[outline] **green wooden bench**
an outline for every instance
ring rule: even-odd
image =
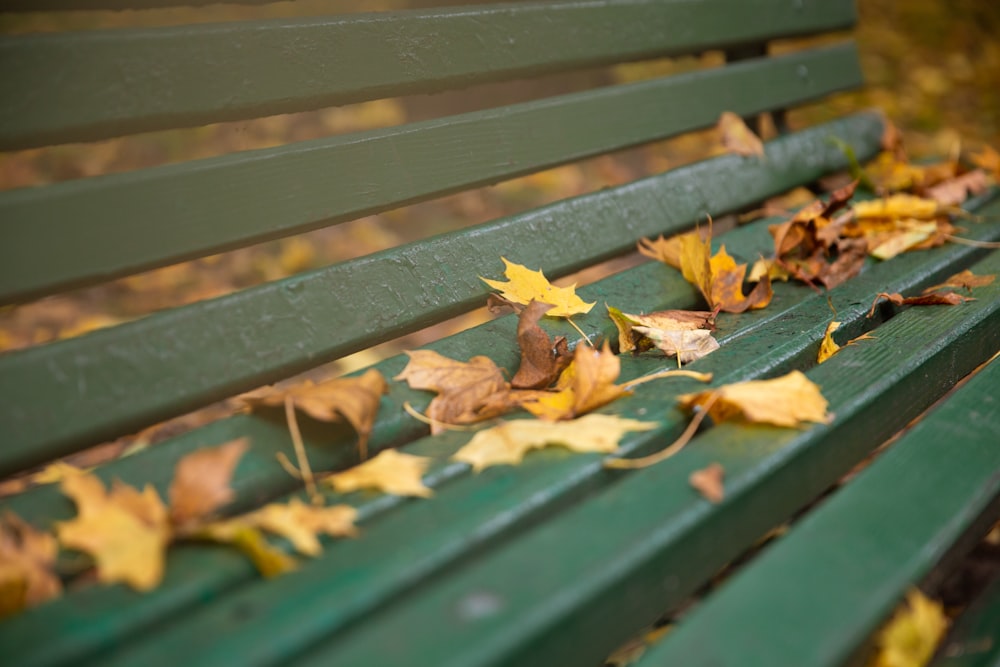
[[[359,508],[360,539],[327,541],[324,553],[294,573],[263,580],[244,556],[226,547],[188,545],[172,550],[162,586],[142,595],[123,586],[71,585],[63,597],[0,622],[0,653],[10,665],[313,665],[593,665],[700,589],[723,567],[806,506],[1000,349],[1000,281],[976,291],[978,299],[957,307],[867,310],[877,292],[915,293],[963,269],[1000,273],[1000,254],[960,244],[877,262],[830,292],[845,340],[874,329],[877,342],[849,347],[821,366],[814,359],[830,315],[827,295],[797,284],[778,284],[768,308],[718,319],[719,350],[690,366],[715,375],[714,385],[802,370],[823,388],[835,420],[805,429],[712,425],[669,462],[639,471],[606,470],[601,456],[546,450],[478,474],[448,459],[469,433],[434,435],[401,409],[406,400],[423,411],[432,395],[393,381],[368,445],[436,457],[424,481],[436,491],[430,499],[323,492]],[[269,115],[715,49],[727,53],[727,66],[541,99],[422,122],[130,172],[0,193],[0,299],[10,304],[320,227],[713,125],[724,110],[747,117],[790,108],[863,83],[851,41],[769,57],[769,41],[848,29],[856,18],[852,2],[796,0],[524,2],[374,14],[4,37],[0,42],[0,149],[17,149]],[[876,113],[860,113],[768,141],[766,160],[728,155],[71,339],[0,356],[0,476],[13,474],[482,306],[489,290],[477,276],[499,274],[501,255],[556,278],[633,250],[637,239],[687,230],[698,220],[746,208],[847,166],[836,136],[865,160],[878,152],[883,123]],[[642,660],[642,665],[835,665],[860,654],[908,589],[981,536],[998,515],[1000,436],[995,363],[927,415],[921,424],[714,592]],[[101,467],[96,474],[166,491],[176,461],[187,453],[246,435],[251,443],[235,473],[233,513],[302,492],[275,454],[294,455],[284,419],[257,413],[232,416]],[[698,293],[673,270],[648,262],[580,289],[585,300],[627,305],[633,312],[699,307]],[[622,440],[626,457],[657,451],[688,424],[673,399],[702,385],[683,379],[646,385],[602,411],[658,421],[658,428]],[[516,318],[508,315],[428,346],[457,360],[485,353],[506,369],[517,368]],[[358,462],[350,429],[303,419],[303,436],[315,469],[334,471]],[[74,516],[73,505],[53,486],[41,486],[1,503],[38,527]],[[737,228],[718,239],[743,262],[770,252],[765,221]],[[688,475],[714,460],[727,470],[725,501],[714,506],[690,490]],[[646,354],[621,359],[624,380],[669,368],[673,360]],[[614,325],[599,308],[575,320],[589,335],[614,339]],[[87,0],[86,8],[148,7],[202,2]],[[971,225],[969,239],[1000,240],[1000,223]],[[4,8],[65,10],[80,2],[39,0]],[[991,220],[1000,216],[988,193],[967,204]],[[387,378],[399,373],[406,360],[397,356],[377,365]],[[551,321],[546,329],[581,340],[563,321]]]

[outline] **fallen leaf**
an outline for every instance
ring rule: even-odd
[[[694,331],[699,329],[714,330],[716,312],[702,311],[672,310],[657,311],[646,315],[625,313],[616,308],[606,305],[609,315],[619,332],[619,351],[623,353],[632,351],[641,352],[649,349],[654,346],[653,341],[641,331],[637,332],[635,327],[645,327],[660,331]]]
[[[705,498],[716,505],[724,499],[724,489],[723,485],[724,473],[723,467],[718,463],[713,463],[705,468],[694,471],[689,477],[689,484]]]
[[[542,316],[552,308],[552,305],[532,300],[519,316],[517,338],[521,353],[521,361],[517,372],[511,381],[511,386],[520,389],[542,389],[552,384],[573,359],[565,337],[557,337],[554,342],[538,323]]]
[[[868,313],[867,317],[872,317],[880,301],[884,299],[898,306],[905,305],[925,306],[928,305],[958,305],[971,300],[976,300],[971,297],[967,297],[953,292],[930,292],[918,296],[908,297],[904,297],[899,293],[881,293],[876,296]]]
[[[655,346],[669,356],[676,356],[679,363],[684,364],[697,360],[718,349],[720,345],[708,330],[667,330],[643,326],[635,326],[634,330],[642,334],[651,340]]]
[[[329,422],[338,421],[342,417],[350,423],[359,436],[358,446],[362,460],[367,457],[367,443],[379,407],[381,396],[387,392],[387,384],[380,372],[375,369],[370,369],[363,374],[355,377],[336,378],[315,384],[309,381],[287,388],[266,387],[240,396],[240,400],[252,407],[258,406],[279,407],[284,405],[286,397],[290,397],[296,409],[301,410],[315,419]]]
[[[373,458],[364,463],[329,477],[327,481],[337,492],[346,493],[362,489],[376,489],[386,493],[403,496],[430,497],[433,493],[431,489],[424,485],[422,478],[432,460],[430,457],[416,456],[390,449],[386,449]]]
[[[56,523],[58,540],[65,546],[86,552],[94,558],[99,580],[105,583],[124,582],[139,591],[148,591],[160,583],[163,574],[165,551],[172,536],[166,508],[152,486],[147,485],[142,492],[115,479],[110,492],[106,492],[102,482],[90,472],[66,476],[61,483],[62,492],[72,498],[77,506],[78,516],[73,520]]]
[[[533,300],[542,302],[554,306],[546,314],[550,316],[569,317],[575,314],[583,314],[590,311],[594,303],[586,304],[575,294],[575,285],[563,288],[553,286],[544,276],[541,270],[532,271],[521,265],[509,261],[501,257],[506,267],[505,272],[508,282],[491,280],[480,277],[480,279],[491,287],[500,290],[503,298],[518,304],[527,305]]]
[[[26,608],[34,606],[59,596],[63,590],[60,580],[53,572],[58,549],[57,541],[52,535],[37,530],[12,512],[6,511],[4,517],[0,519],[0,619]]]
[[[892,233],[878,238],[877,244],[871,249],[870,254],[878,259],[887,260],[903,252],[914,248],[928,239],[939,229],[935,221],[922,222],[918,220],[900,221],[897,227]]]
[[[709,405],[709,414],[716,422],[729,420],[756,423],[767,423],[787,427],[795,427],[804,422],[829,423],[833,418],[827,411],[828,402],[822,395],[818,386],[813,383],[800,371],[793,371],[787,375],[769,380],[761,380],[725,385],[718,388],[679,396],[678,400],[681,406],[686,409]]]
[[[178,526],[201,519],[232,500],[234,493],[230,487],[230,480],[236,465],[248,446],[249,438],[239,438],[213,448],[200,449],[181,458],[177,464],[168,494],[170,501],[170,517],[173,524]]]
[[[650,258],[664,263],[675,268],[680,269],[680,259],[681,249],[679,240],[681,236],[674,236],[666,239],[661,235],[655,240],[644,238],[640,239],[637,243],[637,248],[640,254]]]
[[[828,325],[821,343],[817,359],[817,363],[821,364],[827,360],[835,354],[842,348],[833,340],[832,335],[840,326],[842,322],[831,321]]]
[[[994,180],[1000,181],[1000,153],[992,147],[988,145],[984,145],[981,151],[972,155],[971,160],[975,165],[991,173]]]
[[[558,391],[554,393],[532,392],[527,400],[520,400],[522,407],[541,419],[552,421],[572,419],[605,405],[628,393],[624,387],[614,384],[620,372],[620,359],[613,354],[605,340],[604,347],[600,350],[581,345],[576,348],[573,361],[560,377],[556,387]]]
[[[726,111],[721,114],[717,127],[721,134],[723,146],[730,152],[745,156],[753,156],[764,157],[765,153],[763,145],[760,139],[746,124],[741,117],[732,112]]]
[[[942,182],[926,190],[926,196],[944,206],[956,206],[962,203],[970,196],[980,194],[989,187],[989,181],[985,172],[978,169]]]
[[[994,281],[996,276],[992,274],[982,275],[977,275],[967,269],[950,277],[942,284],[927,288],[923,291],[924,295],[946,287],[952,287],[963,288],[970,291],[974,288],[986,286],[990,284]]]
[[[932,199],[923,198],[906,194],[897,194],[887,198],[856,202],[853,207],[854,216],[857,220],[874,219],[907,219],[930,220],[947,213],[948,209]]]
[[[752,309],[763,308],[769,303],[772,296],[770,281],[766,276],[755,286],[749,295],[743,295],[742,286],[747,268],[746,264],[736,264],[734,259],[727,253],[724,245],[720,247],[719,252],[711,256],[711,238],[702,239],[698,230],[677,236],[680,252],[680,269],[683,277],[700,291],[711,309],[737,313]]]
[[[869,662],[869,667],[922,667],[930,661],[948,626],[948,620],[940,603],[930,600],[917,589],[912,589],[907,593],[906,606],[901,607],[877,637],[877,652]]]
[[[518,465],[528,451],[552,445],[561,446],[576,452],[611,453],[617,451],[619,440],[628,432],[650,430],[657,427],[656,423],[638,421],[609,415],[596,414],[582,417],[574,420],[555,423],[533,420],[513,420],[494,427],[477,432],[469,442],[453,455],[452,459],[470,464],[476,472],[490,466],[503,464]]]
[[[228,522],[230,523],[216,523],[200,526],[196,534],[190,537],[230,545],[240,550],[250,559],[261,574],[267,578],[295,570],[298,562],[291,556],[268,542],[259,529],[251,526]]]
[[[67,476],[81,473],[85,470],[63,461],[56,461],[49,464],[39,471],[33,474],[30,478],[33,483],[40,485],[59,482]]]
[[[446,429],[439,424],[468,424],[497,416],[513,407],[510,398],[510,389],[499,368],[486,356],[475,356],[467,362],[462,362],[445,357],[431,350],[406,351],[410,359],[406,367],[394,379],[407,381],[411,388],[438,392],[427,408],[427,416],[438,424],[432,425],[432,433],[439,433]]]
[[[321,534],[337,537],[352,537],[357,535],[357,530],[354,524],[358,510],[347,505],[336,505],[328,507],[319,507],[307,504],[296,498],[292,498],[287,504],[271,503],[253,512],[230,520],[238,525],[254,527],[288,539],[296,550],[305,555],[316,556],[323,550],[316,535]]]

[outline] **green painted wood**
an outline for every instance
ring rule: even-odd
[[[0,7],[0,11],[7,12],[72,11],[117,10],[136,10],[153,9],[169,7],[192,7],[218,4],[259,5],[272,3],[276,0],[5,0]]]
[[[1000,578],[996,578],[989,586],[955,622],[939,652],[938,657],[931,662],[931,667],[997,667],[1000,663],[1000,643],[997,639],[997,630],[1000,626]],[[994,401],[996,383],[992,388]]]
[[[95,140],[123,134],[288,113],[378,98],[439,91],[493,81],[530,76],[574,68],[703,51],[724,46],[849,27],[856,17],[852,1],[845,0],[790,3],[786,0],[709,0],[695,3],[672,0],[544,2],[227,23],[7,37],[0,41],[0,57],[5,73],[0,82],[0,149],[8,150],[54,143]]]
[[[21,301],[71,287],[78,287],[184,260],[328,225],[593,155],[712,125],[724,109],[750,114],[792,105],[862,83],[855,46],[845,45],[646,82],[605,88],[382,130],[347,135],[127,173],[0,193],[0,212],[6,243],[0,246],[0,302]],[[699,104],[676,104],[677,99],[698,99]]]
[[[1000,285],[960,309],[909,310],[879,327],[879,345],[853,347],[808,373],[822,388],[838,418],[830,425],[803,430],[721,424],[710,429],[670,463],[631,473],[527,533],[399,600],[388,609],[333,636],[319,627],[330,619],[324,605],[337,605],[330,578],[346,587],[361,577],[369,587],[379,578],[368,559],[331,573],[321,560],[300,573],[251,586],[160,630],[156,643],[119,651],[109,664],[156,664],[158,657],[194,645],[204,665],[240,650],[236,629],[246,637],[270,630],[268,644],[237,654],[250,665],[286,662],[307,644],[330,637],[295,665],[507,665],[593,664],[668,607],[676,604],[766,531],[828,487],[872,449],[935,399],[934,383],[942,389],[962,377],[1000,346]],[[819,319],[796,312],[779,325],[743,335],[743,346],[729,345],[705,360],[735,369],[760,362],[749,355],[750,341],[777,343],[784,327],[818,330]],[[712,461],[720,461],[727,471],[728,500],[714,507],[687,486],[688,474]],[[472,507],[472,498],[452,493],[447,485],[429,502]],[[663,418],[670,390],[648,394],[651,416]],[[977,273],[1000,271],[1000,254],[974,266]],[[611,411],[633,417],[634,403]],[[519,475],[530,475],[531,466],[521,466]],[[408,544],[397,533],[397,550]]]
[[[995,521],[1000,511],[1000,446],[1000,363],[992,363],[923,419],[910,432],[743,571],[703,602],[665,639],[647,650],[641,662],[642,667],[665,665],[761,667],[784,664],[836,667],[845,664],[893,611],[910,587],[916,585],[985,512]]]
[[[579,498],[584,493],[611,480],[596,457],[568,457],[556,453],[534,458],[516,471],[501,468],[472,478],[464,476],[464,466],[444,466],[432,475],[437,483],[447,482],[442,493],[461,493],[460,499],[450,495],[443,505],[415,503],[366,527],[363,541],[334,544],[329,556],[309,566],[309,574],[255,586],[217,602],[216,611],[200,613],[195,621],[176,631],[177,643],[196,643],[209,636],[217,649],[196,644],[217,659],[233,650],[233,659],[243,660],[242,651],[252,650],[247,660],[264,663],[330,632],[358,624],[360,617],[398,597],[399,593],[485,548],[512,531],[522,530]],[[717,372],[720,383],[762,374],[773,374],[811,362],[829,310],[825,298],[805,288],[781,285],[775,302],[766,310],[719,322],[724,349],[699,363],[701,369]],[[930,261],[934,255],[950,254],[951,248],[899,258],[903,264],[879,264],[851,283],[852,289],[835,292],[835,303],[848,322],[848,335],[854,335],[873,292],[882,289],[913,290],[956,269]],[[615,404],[629,416],[656,415],[675,393],[692,389],[692,385],[673,386]],[[635,453],[659,447],[681,429],[684,422],[672,413],[660,432],[626,441],[625,450]],[[239,645],[240,632],[247,623],[272,623],[272,649]],[[407,451],[438,456],[455,450],[459,436],[421,440]],[[94,634],[85,635],[89,620],[75,608],[75,623],[63,607],[59,637],[85,636],[95,642]],[[663,360],[625,358],[624,376],[631,377],[663,368]],[[54,613],[50,612],[18,627],[15,636],[30,638],[32,630],[51,631]],[[172,564],[200,582],[214,582],[211,569],[190,561]],[[133,619],[146,600],[124,600],[133,604],[105,613],[120,622]],[[758,242],[747,244],[749,230],[743,229],[723,241],[752,255]],[[623,299],[629,283],[639,285],[650,282],[645,274],[620,286],[612,295]],[[27,654],[38,654],[38,644],[29,641]],[[154,657],[129,653],[130,659],[147,661]],[[478,340],[492,339],[492,332],[479,332]],[[166,590],[150,594],[161,599],[170,594]],[[750,368],[740,365],[748,359],[754,360]],[[39,660],[22,664],[56,664]],[[590,299],[608,295],[591,292]],[[893,276],[899,269],[908,277]],[[47,650],[61,645],[48,642]],[[331,503],[344,500],[331,495]],[[367,564],[360,573],[356,564]]]
[[[705,213],[720,214],[761,200],[843,166],[843,155],[825,139],[833,134],[852,144],[860,157],[876,152],[882,125],[876,115],[863,114],[769,142],[766,162],[726,155],[637,182],[560,202],[540,209],[194,305],[163,312],[119,327],[0,357],[0,420],[5,424],[6,440],[0,459],[1,476],[260,385],[455,315],[481,303],[488,289],[476,276],[489,272],[492,260],[499,276],[501,255],[532,267],[542,267],[552,279],[632,248],[636,238],[680,230]]]

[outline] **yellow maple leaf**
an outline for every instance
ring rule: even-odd
[[[827,411],[828,402],[822,395],[818,386],[813,383],[800,371],[793,371],[787,375],[769,380],[750,381],[726,385],[714,389],[679,396],[678,400],[683,408],[690,409],[696,406],[707,407],[710,416],[716,421],[732,420],[759,423],[769,423],[779,426],[794,427],[804,422],[829,423],[833,418]]]
[[[547,312],[546,316],[568,317],[589,312],[594,305],[585,303],[575,294],[575,284],[564,288],[553,286],[544,276],[541,270],[532,271],[521,265],[501,257],[506,267],[505,272],[508,282],[492,280],[480,277],[489,286],[499,290],[505,299],[518,304],[527,305],[533,300],[553,305],[552,309]]]
[[[239,438],[214,448],[200,449],[185,456],[177,463],[174,476],[169,491],[171,521],[176,525],[182,525],[191,521],[201,519],[223,505],[231,501],[234,495],[229,483],[237,463],[248,446],[249,438]]]
[[[56,523],[58,540],[65,546],[89,553],[95,560],[99,580],[106,583],[122,581],[140,591],[150,590],[159,584],[163,575],[165,551],[172,535],[166,508],[153,487],[148,485],[141,492],[115,479],[110,492],[106,492],[102,482],[90,472],[66,476],[61,483],[62,492],[74,499],[79,515],[73,520]]]
[[[258,406],[278,407],[284,404],[287,398],[291,399],[296,409],[301,410],[315,419],[323,421],[337,421],[342,417],[347,420],[359,435],[358,448],[363,460],[367,455],[367,443],[380,404],[381,396],[387,392],[387,382],[377,369],[370,369],[363,374],[355,377],[336,378],[313,384],[310,380],[288,388],[266,387],[241,395],[239,399],[251,407]]]
[[[34,606],[58,596],[62,590],[61,582],[53,571],[59,547],[54,537],[35,529],[12,512],[7,511],[0,521],[0,619],[28,607]]]
[[[613,354],[606,340],[601,351],[581,344],[576,347],[573,361],[560,377],[556,385],[557,393],[530,392],[527,399],[521,402],[522,407],[541,419],[552,421],[571,419],[603,406],[628,393],[624,386],[613,384],[620,374],[620,359]]]
[[[929,662],[948,625],[948,621],[940,604],[929,599],[916,589],[912,589],[907,595],[906,606],[900,608],[892,619],[879,635],[877,641],[878,651],[869,662],[869,667],[922,667]]]
[[[887,198],[858,202],[853,205],[853,211],[855,218],[859,220],[870,219],[910,219],[927,220],[935,218],[947,212],[947,208],[942,206],[936,201],[905,194],[897,194]]]
[[[637,241],[637,248],[640,253],[645,256],[664,263],[675,268],[680,269],[680,255],[681,251],[680,242],[680,236],[674,236],[668,239],[661,235],[655,240],[644,238]]]
[[[515,420],[477,432],[469,442],[453,455],[453,459],[470,464],[476,472],[490,466],[503,464],[518,465],[528,451],[552,445],[565,447],[575,452],[587,452],[610,453],[617,451],[620,439],[628,432],[650,430],[656,427],[656,423],[627,419],[615,416],[595,414],[568,421],[554,423],[532,420]]]
[[[442,432],[445,428],[444,424],[468,424],[497,416],[514,406],[509,400],[510,388],[499,369],[489,357],[476,356],[465,362],[451,359],[431,350],[405,351],[409,358],[408,365],[393,379],[406,381],[411,388],[435,391],[439,394],[428,405],[427,416],[433,420],[432,433]]]
[[[817,363],[823,363],[835,354],[842,348],[833,340],[832,335],[840,326],[842,322],[831,321],[827,327],[818,352]]]
[[[754,156],[763,157],[765,154],[763,145],[760,139],[746,124],[741,117],[732,112],[726,111],[721,114],[717,127],[721,135],[723,144],[728,152],[734,153],[745,156]]]
[[[345,493],[361,489],[377,489],[386,493],[403,496],[429,497],[434,492],[424,484],[422,478],[432,458],[412,455],[392,449],[387,449],[368,461],[345,471],[330,476],[327,480],[337,492]]]

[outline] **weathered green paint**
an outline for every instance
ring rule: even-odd
[[[934,383],[944,387],[965,375],[1000,347],[1000,287],[983,288],[982,299],[957,308],[910,309],[879,327],[878,345],[854,346],[807,373],[822,389],[837,417],[832,424],[803,430],[724,424],[712,427],[669,463],[635,472],[507,544],[497,548],[317,647],[296,665],[546,665],[595,664],[629,636],[688,595],[769,528],[781,522],[839,478],[872,449],[935,400]],[[245,659],[249,665],[289,658],[292,639],[273,625],[292,615],[297,623],[287,631],[320,639],[316,629],[326,617],[323,604],[334,605],[337,597],[325,595],[324,581],[333,574],[318,565],[297,575],[262,583],[190,616],[160,633],[156,649],[116,655],[122,665],[166,654],[206,637],[203,665],[237,650],[234,634],[211,632],[212,627],[236,627],[252,636],[267,627],[273,639]],[[716,460],[727,470],[727,500],[715,507],[689,489],[688,474]],[[819,318],[791,316],[788,326],[819,329]],[[999,254],[973,267],[978,274],[1000,271]],[[713,354],[739,368],[740,345]],[[444,487],[431,502],[463,504]],[[340,580],[367,575],[370,562],[341,574]],[[748,335],[743,347],[756,337],[781,338],[772,328]],[[661,416],[666,395],[650,401]],[[633,417],[629,406],[615,410]]]
[[[146,29],[112,30],[4,37],[0,42],[0,149],[7,150],[56,143],[95,140],[123,134],[288,113],[378,98],[430,92],[581,67],[689,53],[738,44],[849,27],[856,19],[850,0],[710,0],[696,3],[665,0],[533,3],[193,25]]]
[[[567,200],[550,206],[190,306],[174,309],[108,330],[0,357],[0,418],[5,428],[5,446],[0,453],[0,474],[6,474],[280,378],[465,311],[481,303],[488,290],[477,276],[500,272],[500,255],[557,277],[633,248],[636,238],[681,230],[704,214],[734,210],[809,181],[844,165],[843,154],[826,140],[833,134],[853,145],[859,156],[869,156],[877,149],[881,125],[876,115],[862,114],[769,142],[765,161],[728,155],[615,188]]]
[[[533,457],[517,471],[500,469],[469,478],[464,466],[447,465],[434,472],[448,497],[441,504],[409,503],[366,527],[364,540],[334,544],[326,558],[310,565],[309,574],[251,586],[173,631],[176,644],[194,645],[218,657],[232,650],[243,661],[242,651],[251,650],[250,662],[293,652],[335,629],[351,626],[413,585],[568,505],[583,494],[614,479],[600,469],[597,457],[569,457],[555,453]],[[717,372],[717,384],[809,365],[829,312],[825,297],[803,287],[780,285],[774,304],[765,310],[722,320],[719,327],[724,349],[698,363],[699,369]],[[871,295],[883,289],[911,291],[950,275],[970,252],[969,248],[949,247],[926,253],[914,253],[874,267],[832,293],[849,336],[860,332]],[[200,592],[231,588],[234,579],[249,576],[246,568],[235,564],[220,568],[217,555],[201,563],[193,552],[167,567],[173,582],[186,581],[180,591],[165,588],[140,598],[121,591],[107,594],[123,606],[101,605],[102,617],[112,627],[134,631],[155,620],[155,613],[172,604],[194,604]],[[24,638],[18,664],[53,664],[54,655],[74,655],[72,651],[90,651],[115,638],[94,633],[87,612],[93,603],[59,602],[32,619],[30,614],[14,620],[10,636]],[[633,398],[616,403],[614,411],[636,417],[658,415],[675,393],[694,389],[691,383],[643,389]],[[654,272],[675,273],[649,264],[630,280],[625,273],[586,289],[587,298],[632,299],[628,289],[647,287]],[[625,450],[634,454],[659,447],[681,429],[684,421],[672,413],[657,433],[627,440]],[[761,224],[755,230],[743,228],[721,240],[751,256],[769,238]],[[250,623],[273,623],[271,648],[240,646],[238,630]],[[442,351],[460,357],[483,351],[484,342],[496,338],[496,332],[484,328]],[[103,471],[105,476],[149,480],[140,475],[154,466],[167,471],[153,481],[165,485],[171,465],[148,466],[139,473],[128,458]],[[454,450],[460,438],[453,436],[417,441],[408,451],[439,456]],[[632,377],[663,368],[663,360],[625,357],[624,377]],[[14,509],[37,509],[38,515],[61,516],[51,497],[39,504],[41,490]],[[492,354],[502,364],[511,362],[515,352],[494,342]],[[394,396],[382,407],[388,421],[398,414],[402,397]],[[50,633],[57,624],[60,641],[31,642],[38,632]],[[237,472],[239,493],[255,495],[246,483],[243,466]],[[381,504],[373,508],[357,498],[366,517],[388,508]],[[197,643],[209,635],[219,651]],[[129,657],[143,663],[156,657],[129,653]],[[399,371],[403,360],[393,360],[387,372]],[[99,592],[83,592],[84,599],[100,599]],[[663,305],[683,307],[691,302],[675,301]],[[310,452],[330,451],[317,443]],[[263,488],[274,480],[256,479]],[[283,473],[272,464],[275,479]],[[274,453],[263,451],[261,461]]]
[[[850,44],[645,82],[605,88],[393,128],[340,136],[126,173],[0,193],[0,216],[5,242],[0,247],[0,302],[21,301],[71,287],[78,287],[212,253],[352,219],[440,195],[490,183],[538,169],[712,125],[724,109],[747,115],[787,106],[862,84],[856,49]],[[699,99],[699,104],[677,103],[689,99]]]
[[[997,667],[1000,663],[1000,642],[997,637],[1000,626],[1000,578],[996,578],[973,602],[971,606],[958,617],[939,652],[939,657],[931,662],[931,667]],[[996,384],[991,388],[994,400]]]
[[[675,631],[644,654],[641,667],[680,665],[692,667],[769,667],[780,664],[836,667],[847,663],[862,643],[891,614],[909,587],[916,585],[982,515],[992,524],[1000,508],[1000,363],[992,363],[927,416],[871,465],[766,551],[683,620]]]

